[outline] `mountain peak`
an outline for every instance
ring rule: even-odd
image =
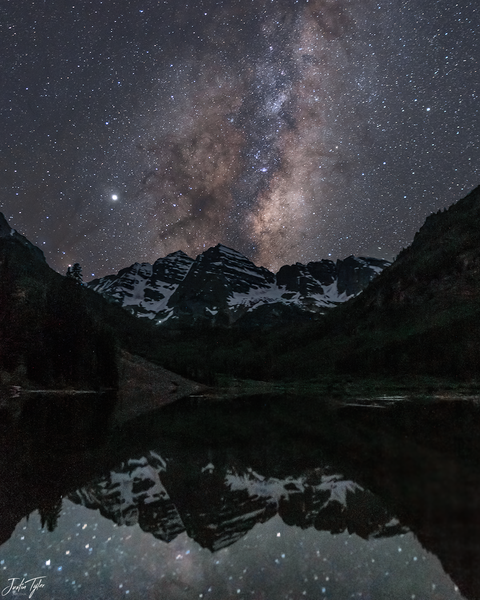
[[[221,258],[229,260],[238,260],[250,263],[251,261],[241,253],[238,251],[219,243],[216,246],[209,248],[203,252],[200,256],[204,256],[208,258]]]
[[[9,239],[13,239],[20,243],[24,246],[28,248],[35,258],[40,260],[45,263],[45,258],[42,250],[30,242],[27,238],[20,234],[14,229],[10,227],[7,220],[4,215],[0,211],[0,238]]]
[[[9,236],[13,234],[15,230],[10,227],[4,215],[0,211],[0,237],[5,237]]]
[[[168,258],[185,258],[190,259],[190,256],[185,253],[185,252],[181,250],[177,250],[177,251],[170,253],[165,257]],[[160,260],[164,260],[162,259],[157,259]]]
[[[177,251],[155,261],[152,270],[150,265],[137,264],[120,272],[89,284],[93,289],[117,302],[138,316],[147,317],[161,323],[167,321],[188,324],[203,321],[213,324],[232,324],[243,319],[247,313],[255,313],[255,317],[249,316],[244,322],[256,325],[273,324],[284,318],[301,317],[311,319],[313,314],[322,313],[327,309],[361,292],[365,287],[388,263],[374,259],[350,257],[336,264],[328,260],[282,267],[276,275],[265,268],[257,266],[239,251],[220,243],[202,252],[194,261],[182,251]]]

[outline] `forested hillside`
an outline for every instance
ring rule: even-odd
[[[94,389],[116,387],[118,380],[118,353],[120,348],[145,355],[147,348],[151,348],[156,333],[149,323],[143,323],[120,308],[111,304],[73,278],[65,277],[57,273],[48,266],[41,251],[22,236],[10,228],[0,212],[0,384],[7,385],[12,384],[42,386],[52,388],[68,387]]]

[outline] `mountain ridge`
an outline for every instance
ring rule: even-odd
[[[193,325],[201,323],[220,325],[248,324],[253,327],[271,319],[272,323],[300,316],[310,318],[360,293],[374,277],[391,263],[385,260],[368,257],[351,257],[335,262],[326,259],[306,264],[284,265],[276,274],[263,267],[259,267],[239,252],[222,244],[218,244],[193,259],[180,250],[157,260],[153,265],[149,263],[136,263],[112,275],[88,282],[87,286],[140,317],[146,317],[158,324],[172,324]],[[250,314],[262,307],[262,318],[256,319]]]
[[[264,304],[245,314],[236,322],[244,327],[217,329],[213,336],[210,328],[181,328],[182,336],[165,336],[161,346],[154,350],[159,361],[170,369],[192,378],[200,377],[213,382],[218,375],[267,381],[318,382],[344,394],[349,380],[375,385],[383,378],[399,389],[429,386],[433,389],[467,382],[475,386],[480,376],[480,247],[480,186],[449,208],[429,216],[409,247],[401,251],[394,263],[373,278],[362,292],[323,314],[297,310],[295,306],[280,303]],[[307,290],[312,280],[301,278],[307,267],[295,265],[279,271],[281,275],[293,271],[291,292],[287,290],[288,278],[280,279],[285,288],[281,293],[300,294],[303,285]],[[419,383],[419,378],[433,378],[430,383]],[[333,266],[327,263],[326,276]]]
[[[37,246],[32,243],[24,236],[20,234],[13,228],[9,225],[4,215],[0,211],[0,238],[14,240],[19,243],[26,248],[39,260],[46,264],[46,260],[43,251]]]

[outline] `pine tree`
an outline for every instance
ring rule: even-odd
[[[72,268],[72,277],[80,283],[83,283],[83,279],[81,265],[80,267],[79,263],[75,263]]]
[[[62,508],[63,500],[64,499],[60,498],[56,501],[50,501],[38,507],[39,512],[41,520],[41,525],[42,529],[47,525],[48,531],[53,532],[57,526],[58,520],[61,514]]]
[[[78,283],[83,284],[82,268],[81,267],[79,263],[75,263],[72,267],[69,266],[66,273],[66,277],[76,280]]]

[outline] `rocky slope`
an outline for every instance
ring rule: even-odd
[[[115,407],[111,419],[112,425],[117,426],[129,420],[190,395],[204,391],[205,387],[169,371],[142,358],[122,350],[118,358],[118,370],[119,376]]]
[[[351,257],[335,263],[329,260],[284,266],[276,275],[265,268],[257,266],[240,253],[223,245],[219,244],[201,254],[194,260],[180,251],[159,259],[152,265],[148,263],[136,263],[116,274],[88,282],[89,287],[140,317],[146,317],[160,324],[191,324],[204,322],[219,325],[259,325],[295,316],[319,313],[360,293],[377,274],[391,263],[375,258]]]

